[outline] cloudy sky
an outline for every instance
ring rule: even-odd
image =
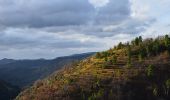
[[[170,32],[170,8],[170,0],[0,0],[0,58],[28,59],[46,58],[49,59],[61,56],[87,52],[100,51],[105,50],[111,47],[116,44],[120,41],[127,41],[132,39],[137,36],[142,35],[144,38],[149,37],[157,37],[155,36],[166,34]]]

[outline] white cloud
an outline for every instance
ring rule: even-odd
[[[108,4],[106,3],[109,3],[109,0],[89,0],[89,1],[93,6],[97,8],[98,7],[102,7]]]
[[[131,11],[132,9],[131,16],[134,18],[138,18],[140,20],[145,20],[149,18],[149,14],[150,10],[149,12],[150,8],[149,5],[147,3],[143,2],[141,4],[141,1],[134,0],[130,0],[131,4]]]
[[[98,51],[108,49],[114,45],[121,41],[125,42],[139,35],[143,35],[144,37],[153,36],[153,33],[159,33],[163,32],[168,33],[166,32],[170,31],[169,24],[170,26],[169,20],[170,16],[169,12],[169,8],[170,4],[169,0],[131,0],[66,0],[50,0],[46,1],[38,0],[28,0],[30,1],[22,0],[0,0],[0,41],[0,58],[53,58],[57,56],[67,55],[77,53],[87,52],[94,51]]]

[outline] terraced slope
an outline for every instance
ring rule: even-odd
[[[148,49],[151,45],[155,43],[155,41],[151,40],[140,41],[140,44],[133,44],[129,45],[129,43],[121,44],[114,48],[107,51],[102,52],[95,55],[79,62],[68,66],[61,70],[55,73],[46,79],[36,82],[32,87],[27,89],[20,94],[15,100],[170,100],[170,59],[168,46],[167,48],[165,38],[157,38],[159,45],[159,49],[154,49],[155,45],[153,45],[152,52]],[[145,49],[146,52],[141,51]]]

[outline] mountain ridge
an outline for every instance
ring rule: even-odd
[[[7,59],[7,58],[0,60],[0,78],[14,85],[18,86],[22,88],[26,86],[30,85],[35,81],[39,79],[41,79],[51,74],[56,70],[62,68],[63,65],[64,67],[64,64],[70,63],[74,61],[83,59],[89,56],[95,54],[92,52],[90,53],[78,54],[69,56],[59,57],[58,57],[54,59],[44,59],[30,60],[32,59],[25,60],[21,60]]]

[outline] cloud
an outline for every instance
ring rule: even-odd
[[[110,2],[110,0],[89,0],[89,4],[90,2],[93,6],[94,4],[94,7],[98,8],[96,7],[102,7],[106,5],[106,4]]]
[[[30,1],[22,0],[1,0],[0,7],[0,24],[3,26],[9,26],[13,27],[18,26],[33,27],[37,27],[56,26],[71,25],[75,25],[86,24],[91,17],[92,11],[93,13],[94,7],[86,0],[77,0],[71,1],[73,0],[50,0],[46,1],[38,0],[28,0]]]
[[[121,41],[126,41],[144,32],[149,31],[148,28],[150,27],[158,21],[154,14],[150,14],[152,8],[149,3],[148,5],[146,0],[142,1],[130,0],[47,0],[28,0],[30,1],[22,0],[0,0],[0,38],[0,58],[8,57],[11,58],[38,58],[42,57],[47,58],[52,58],[58,56],[67,55],[75,53],[78,53],[104,50],[109,48]],[[166,23],[167,26],[169,23]]]
[[[130,12],[129,7],[130,7],[129,2],[128,0],[121,0],[119,1],[113,0],[107,1],[109,0],[103,0],[99,4],[99,1],[93,0],[87,1],[89,0],[73,0],[75,1],[69,0],[50,0],[46,1],[38,0],[28,0],[30,1],[22,0],[11,0],[13,1],[7,0],[1,0],[0,7],[0,24],[1,26],[12,27],[22,27],[20,26],[29,27],[41,27],[60,26],[77,25],[98,24],[115,24],[120,22],[128,17]],[[104,5],[99,8],[95,8],[95,5],[99,5],[100,4]]]

